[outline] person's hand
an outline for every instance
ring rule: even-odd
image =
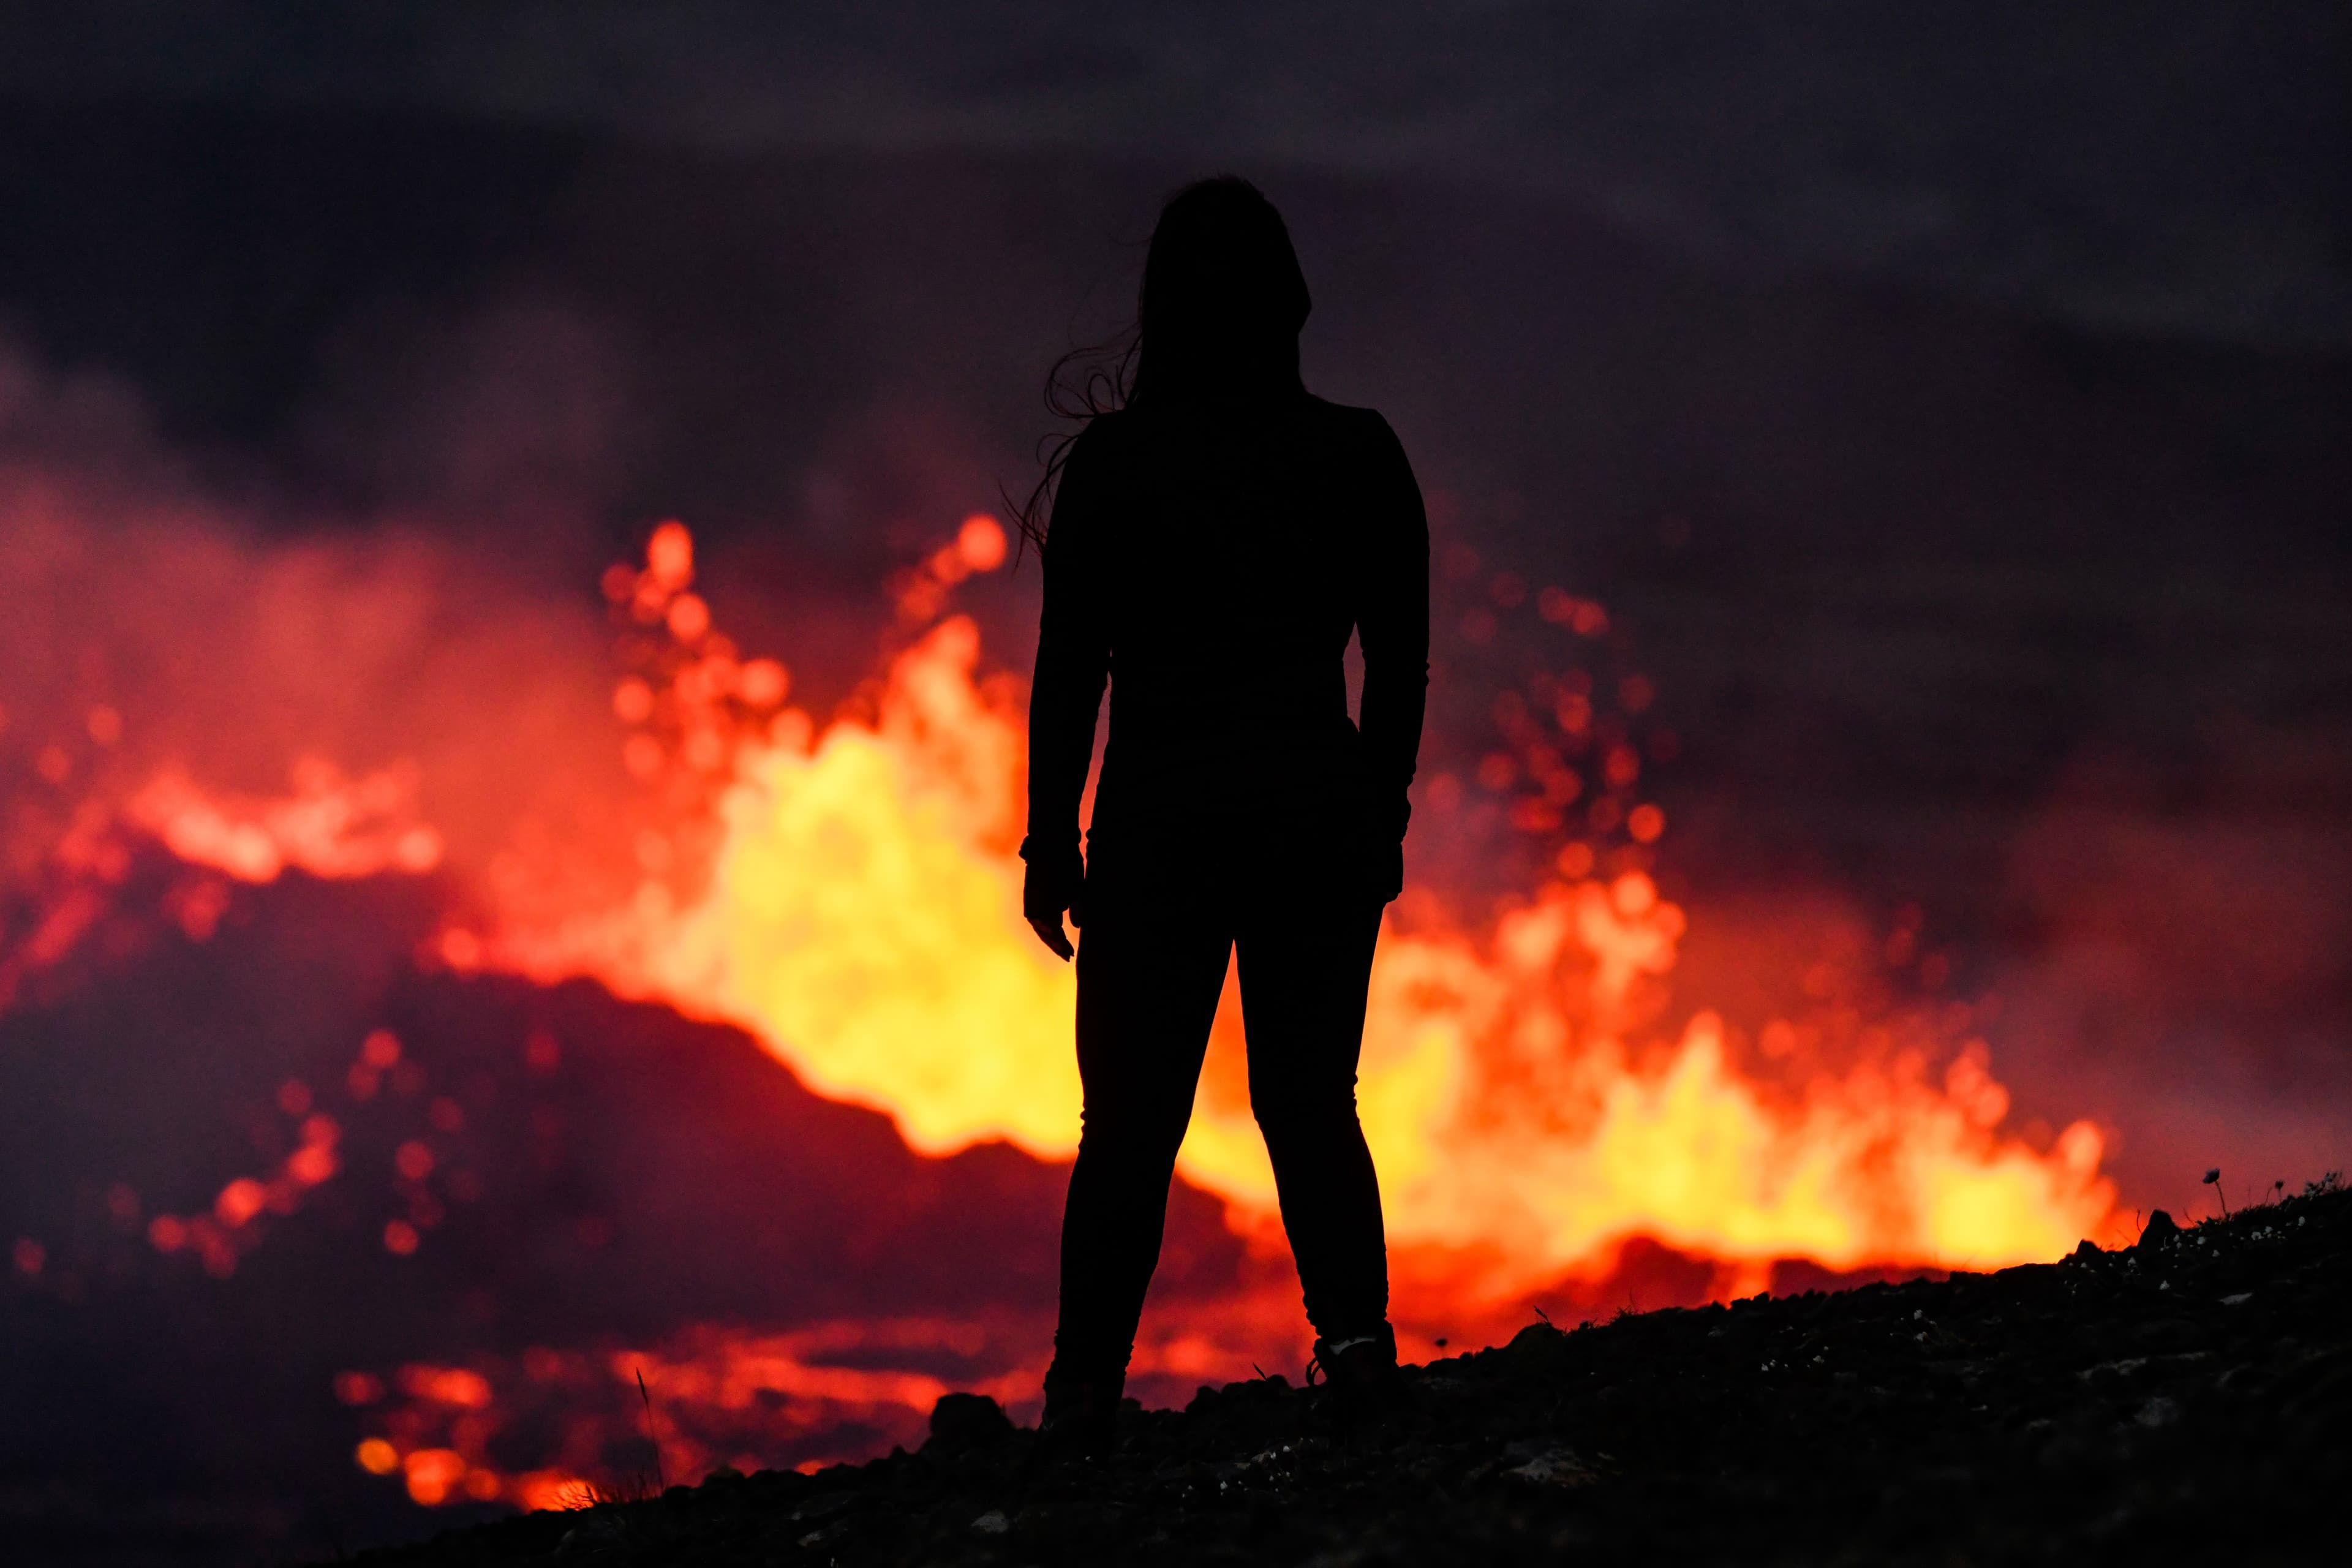
[[[1064,926],[1060,911],[1048,915],[1029,914],[1027,918],[1032,929],[1049,950],[1066,962],[1074,958],[1075,949]]]
[[[1083,881],[1083,863],[1074,847],[1066,857],[1029,860],[1024,879],[1024,916],[1045,945],[1066,962],[1073,958],[1075,950],[1062,921],[1066,910],[1072,925],[1081,924],[1079,908]]]

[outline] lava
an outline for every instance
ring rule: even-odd
[[[50,744],[36,771],[73,805],[16,828],[19,914],[0,955],[0,999],[103,931],[143,838],[184,869],[161,902],[189,940],[208,941],[236,882],[430,876],[447,910],[423,963],[550,984],[579,977],[690,1017],[740,1026],[820,1094],[884,1111],[913,1151],[942,1156],[1000,1138],[1045,1161],[1075,1148],[1080,1095],[1068,1036],[1074,980],[1020,919],[1025,694],[1019,678],[990,668],[975,622],[952,611],[957,585],[1007,561],[1003,528],[974,515],[891,586],[899,649],[868,687],[828,719],[796,705],[787,663],[740,648],[714,624],[686,526],[670,521],[602,581],[623,662],[600,736],[566,735],[566,759],[604,745],[627,801],[580,795],[562,832],[494,796],[528,764],[488,717],[438,731],[419,755],[345,771],[328,742],[295,749],[285,794],[211,788],[201,759],[141,752],[138,709],[89,708],[79,752]],[[1674,752],[1645,677],[1592,668],[1612,619],[1597,601],[1496,579],[1496,604],[1528,603],[1568,651],[1561,668],[1494,698],[1498,744],[1465,771],[1426,769],[1416,812],[1437,847],[1383,924],[1358,1097],[1383,1183],[1400,1325],[1415,1349],[1507,1329],[1534,1303],[1572,1309],[1661,1269],[1676,1297],[1724,1300],[1766,1288],[1790,1261],[1846,1273],[1986,1267],[2058,1257],[2113,1217],[2099,1129],[2077,1121],[2041,1146],[2017,1131],[1968,1006],[1928,998],[1863,1010],[1803,975],[1814,1008],[1743,1025],[1672,993],[1691,913],[1659,889],[1665,812],[1642,791],[1650,764]],[[1042,1369],[1043,1321],[900,1319],[877,1303],[868,1315],[819,1325],[693,1324],[627,1342],[347,1372],[335,1392],[369,1424],[353,1459],[427,1505],[468,1500],[554,1506],[645,1431],[680,1474],[719,1463],[813,1462],[905,1439],[946,1386],[1025,1397]],[[1164,1395],[1294,1349],[1298,1331],[1268,1167],[1245,1100],[1244,1021],[1229,976],[1180,1172],[1219,1198],[1260,1267],[1223,1296],[1148,1320],[1136,1385]],[[344,1128],[298,1082],[279,1090],[289,1150],[266,1171],[229,1178],[201,1210],[144,1218],[148,1244],[225,1277],[317,1190],[345,1176]],[[1445,830],[1486,812],[1542,849],[1545,873],[1490,901]],[[399,1258],[433,1247],[435,1146],[414,1137],[393,1158],[407,1206],[373,1238]],[[384,1030],[358,1040],[339,1091],[356,1106],[411,1066]],[[535,1036],[524,1046],[534,1073],[552,1068],[556,1044]],[[465,1112],[440,1099],[431,1124],[455,1134]],[[16,1268],[38,1276],[47,1257],[26,1237]],[[1472,643],[1495,635],[1484,606],[1464,624]],[[425,592],[411,582],[395,597],[407,625]],[[551,678],[508,672],[534,697]]]
[[[2107,1221],[2114,1201],[2096,1127],[2076,1121],[2045,1152],[2000,1130],[2007,1099],[1989,1076],[1983,1041],[1942,1039],[1931,1016],[1889,1019],[1871,1053],[1840,1071],[1770,1083],[1735,1066],[1723,1018],[1701,1009],[1670,1039],[1648,1036],[1688,917],[1638,868],[1599,873],[1591,846],[1576,841],[1554,863],[1589,868],[1529,889],[1481,932],[1454,927],[1428,890],[1410,891],[1385,925],[1372,982],[1359,1100],[1402,1260],[1451,1257],[1441,1271],[1465,1308],[1526,1293],[1564,1274],[1605,1268],[1626,1240],[1641,1236],[1722,1260],[1739,1282],[1790,1257],[1832,1267],[1984,1267],[2053,1258]],[[632,619],[666,628],[667,691],[619,704],[642,721],[628,741],[645,773],[726,774],[710,794],[708,868],[682,886],[667,853],[627,905],[565,923],[453,933],[455,952],[548,980],[576,973],[751,1030],[815,1088],[888,1111],[911,1146],[939,1153],[999,1136],[1046,1159],[1075,1149],[1079,1090],[1067,1037],[1074,982],[1019,917],[1024,742],[1021,688],[1006,676],[982,676],[978,629],[961,616],[938,620],[895,658],[867,707],[824,724],[726,696],[743,667],[701,614],[677,618],[692,570],[682,527],[656,533],[646,571],[606,581]],[[1271,1171],[1235,1082],[1244,1026],[1229,987],[1180,1171],[1233,1204],[1237,1225],[1264,1226],[1275,1205]],[[1527,758],[1490,757],[1482,771],[1535,781],[1513,818],[1542,831],[1585,786],[1562,754],[1596,727],[1591,697],[1563,681],[1544,730],[1521,701],[1500,706]],[[1622,734],[1597,747],[1592,822],[1619,822],[1637,845],[1663,831],[1654,804],[1627,802],[1640,760]],[[939,581],[1002,561],[1003,533],[974,518],[900,598],[935,611]],[[1591,634],[1607,626],[1600,605],[1546,595],[1546,618]],[[1626,681],[1622,705],[1647,707],[1647,684]]]

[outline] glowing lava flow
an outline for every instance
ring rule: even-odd
[[[1701,1012],[1667,1042],[1639,1035],[1685,923],[1640,869],[1550,879],[1480,937],[1433,921],[1388,922],[1375,970],[1359,1097],[1401,1256],[1445,1273],[1465,1305],[1497,1300],[1577,1269],[1605,1269],[1619,1242],[1643,1235],[1754,1271],[1788,1257],[1830,1265],[1992,1265],[2056,1257],[2106,1220],[2113,1203],[2097,1129],[2078,1121],[2045,1153],[1999,1130],[2007,1101],[1970,1041],[1938,1082],[1927,1066],[1941,1040],[1894,1038],[1855,1065],[1794,1082],[1764,1082],[1735,1068],[1721,1019]],[[629,761],[642,777],[677,767],[712,777],[717,832],[698,880],[650,876],[629,908],[560,928],[451,933],[449,953],[545,977],[588,973],[623,991],[747,1026],[816,1088],[889,1111],[911,1145],[933,1153],[1000,1136],[1044,1156],[1066,1156],[1077,1133],[1078,1092],[1068,1035],[1074,981],[1019,919],[1024,740],[1018,687],[981,677],[978,631],[961,616],[940,622],[895,660],[870,709],[818,729],[795,710],[768,717],[782,681],[746,694],[741,666],[691,594],[691,541],[672,523],[656,535],[646,572],[608,577],[607,591],[639,622],[670,633],[662,687],[633,677],[615,706],[639,723]],[[1270,1213],[1276,1196],[1259,1138],[1220,1063],[1240,1048],[1230,996],[1181,1168],[1249,1215]],[[919,616],[938,607],[940,584],[1003,559],[1002,531],[975,518],[900,596]],[[1573,693],[1560,701],[1563,726],[1590,719]]]
[[[40,863],[62,889],[0,962],[0,998],[93,932],[133,862],[121,823],[160,840],[189,871],[164,905],[193,940],[208,938],[236,880],[435,871],[472,901],[436,941],[443,961],[552,981],[576,975],[750,1031],[817,1090],[886,1110],[911,1147],[936,1154],[996,1137],[1048,1158],[1067,1155],[1078,1131],[1071,970],[1046,953],[1019,917],[1025,749],[1019,680],[984,670],[975,624],[944,613],[957,584],[1005,560],[1003,529],[977,516],[896,586],[898,623],[911,638],[879,680],[826,724],[789,703],[791,675],[777,660],[745,657],[713,626],[682,525],[656,530],[644,567],[615,566],[604,581],[633,668],[611,694],[634,799],[562,838],[521,811],[498,834],[464,816],[487,791],[450,789],[428,826],[417,801],[448,764],[402,764],[354,777],[304,763],[285,796],[212,795],[171,762],[131,763],[114,709],[91,709],[86,731],[121,778],[59,818]],[[1640,1237],[1700,1261],[1681,1296],[1748,1294],[1790,1258],[1840,1269],[1988,1266],[2056,1257],[2111,1218],[2100,1132],[2078,1121],[2042,1149],[2003,1128],[2009,1102],[1958,1005],[1846,1006],[1845,1051],[1789,1043],[1837,1033],[1808,1017],[1764,1020],[1753,1038],[1705,1010],[1662,1028],[1687,918],[1648,875],[1664,814],[1637,796],[1648,683],[1572,669],[1495,700],[1507,745],[1476,763],[1477,797],[1440,770],[1419,791],[1423,823],[1486,810],[1555,852],[1549,873],[1471,927],[1430,888],[1409,889],[1382,929],[1358,1097],[1383,1183],[1400,1321],[1418,1355],[1436,1334],[1506,1333],[1539,1292],[1614,1289]],[[336,1394],[369,1423],[354,1458],[427,1505],[470,1499],[559,1505],[637,1428],[632,1379],[646,1372],[664,1402],[671,1458],[692,1468],[917,1436],[949,1351],[992,1350],[967,1383],[1017,1400],[1035,1391],[1043,1327],[865,1319],[764,1330],[694,1324],[638,1348],[536,1348],[513,1360],[347,1372]],[[347,1164],[343,1126],[289,1082],[277,1102],[299,1142],[267,1173],[231,1179],[193,1213],[146,1215],[149,1244],[222,1275]],[[1147,1325],[1135,1372],[1155,1399],[1296,1349],[1297,1300],[1271,1273]],[[1235,1228],[1271,1242],[1276,1193],[1246,1100],[1241,1010],[1231,994],[1220,1012],[1181,1169],[1228,1201]],[[385,1251],[415,1254],[438,1215],[423,1142],[395,1154],[409,1207],[381,1232]],[[1562,634],[1595,642],[1610,625],[1601,605],[1546,588],[1531,605]],[[362,1040],[345,1085],[356,1105],[402,1060],[399,1042],[382,1029]],[[563,1436],[525,1469],[493,1463],[493,1436],[544,1426]],[[75,763],[53,743],[35,766],[58,789]],[[469,762],[486,748],[472,730],[437,754]],[[121,1223],[142,1217],[127,1187],[108,1199]],[[24,1238],[15,1267],[37,1276],[43,1250]],[[842,1346],[884,1352],[880,1365],[845,1365]]]
[[[442,857],[441,838],[434,829],[414,820],[415,769],[391,770],[348,781],[332,763],[315,758],[300,761],[293,771],[294,794],[283,799],[220,802],[200,790],[175,768],[161,772],[127,803],[126,816],[152,832],[183,861],[214,868],[244,881],[268,882],[291,865],[320,878],[358,878],[395,870],[415,874],[433,869]]]

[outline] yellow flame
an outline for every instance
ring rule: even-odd
[[[2054,1257],[2105,1221],[2114,1202],[2096,1128],[2077,1122],[2045,1153],[1996,1130],[2006,1101],[1974,1045],[1941,1086],[1927,1079],[1923,1056],[1901,1053],[1797,1085],[1757,1083],[1734,1068],[1720,1019],[1702,1012],[1671,1043],[1635,1038],[1641,990],[1672,971],[1686,917],[1640,874],[1550,881],[1486,936],[1386,923],[1373,974],[1359,1100],[1382,1181],[1392,1239],[1484,1257],[1479,1292],[1508,1292],[1601,1260],[1634,1234],[1733,1261],[1805,1256],[1835,1268],[1883,1263],[1982,1266]],[[941,622],[894,661],[871,717],[843,717],[820,731],[792,712],[738,751],[709,881],[681,907],[651,882],[628,911],[561,931],[501,932],[488,957],[541,974],[584,971],[697,1015],[741,1023],[821,1091],[885,1109],[913,1147],[937,1153],[999,1136],[1047,1158],[1074,1149],[1080,1100],[1071,1043],[1073,974],[1039,945],[1019,915],[1024,736],[1018,690],[980,679],[978,630],[961,616]],[[1249,1212],[1272,1209],[1272,1175],[1243,1097],[1217,1090],[1216,1058],[1242,1048],[1229,993],[1181,1170]]]

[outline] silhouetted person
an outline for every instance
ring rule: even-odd
[[[1353,1100],[1370,965],[1382,906],[1396,896],[1427,681],[1428,544],[1423,501],[1403,450],[1381,415],[1317,399],[1301,385],[1297,341],[1310,299],[1282,217],[1251,184],[1223,177],[1187,186],[1162,209],[1145,262],[1138,339],[1117,370],[1088,384],[1087,426],[1055,458],[1023,520],[1044,555],[1045,599],[1031,708],[1026,917],[1051,949],[1070,957],[1064,911],[1078,925],[1076,1026],[1085,1120],[1063,1225],[1059,1325],[1044,1421],[1048,1448],[1096,1452],[1108,1444],[1228,958],[1238,950],[1254,1113],[1265,1138],[1321,1365],[1342,1399],[1375,1403],[1397,1380],[1378,1184]],[[1078,816],[1106,679],[1112,689],[1109,737],[1082,860]],[[1343,655],[1352,632],[1363,651],[1360,727],[1348,716]],[[1049,530],[1037,521],[1058,469]]]

